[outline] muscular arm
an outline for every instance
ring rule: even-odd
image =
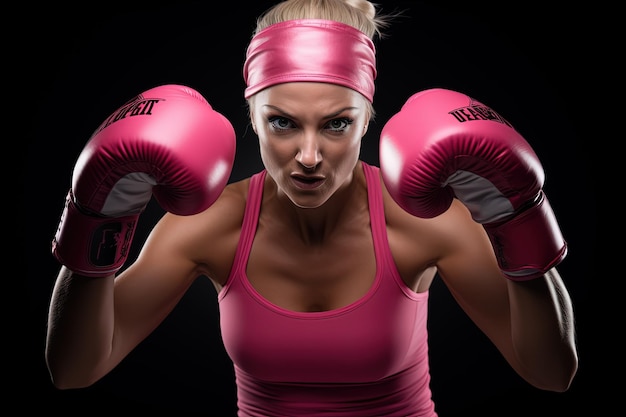
[[[574,321],[571,301],[566,288],[557,271],[554,267],[541,277],[531,280],[518,282],[507,279],[498,267],[492,248],[482,227],[471,220],[469,213],[461,214],[465,209],[455,202],[448,213],[444,214],[441,220],[445,225],[440,230],[444,240],[450,243],[437,265],[439,273],[459,305],[495,345],[515,371],[530,384],[541,389],[560,392],[568,389],[577,369],[577,358]]]
[[[575,346],[575,330],[572,305],[569,295],[557,270],[553,268],[540,278],[524,282],[507,281],[511,313],[511,337],[516,359],[513,363],[517,372],[533,385],[539,388],[556,391],[564,391],[569,388],[577,367],[577,354]]]
[[[61,267],[54,288],[49,311],[46,348],[46,360],[54,385],[60,388],[75,388],[87,386],[92,384],[115,365],[106,363],[110,356],[114,330],[114,312],[113,299],[114,275],[103,278],[90,278],[74,274],[65,267]]]
[[[198,276],[207,275],[222,286],[228,276],[238,240],[248,182],[243,181],[228,186],[214,204],[202,213],[191,216],[178,216],[167,212],[150,233],[136,261],[116,277],[89,278],[77,275],[62,266],[53,291],[50,308],[46,352],[46,359],[53,382],[58,388],[76,388],[88,386],[100,379],[116,366],[144,339],[157,327],[174,308]]]
[[[434,242],[436,263],[440,275],[461,307],[497,347],[514,369],[529,383],[546,390],[563,391],[568,388],[577,369],[577,359],[571,305],[568,295],[555,269],[567,254],[567,246],[551,206],[543,190],[545,175],[539,159],[530,145],[509,123],[503,122],[491,108],[464,94],[455,91],[436,88],[415,93],[385,125],[381,133],[380,158],[382,176],[393,199],[405,210],[416,217],[437,218],[430,241]],[[493,117],[466,120],[451,116],[462,108],[471,112],[490,113]]]
[[[88,386],[100,379],[121,362],[125,356],[159,325],[184,294],[197,275],[191,262],[175,255],[164,256],[162,252],[167,245],[159,240],[160,244],[150,250],[144,249],[138,261],[117,277],[90,278],[74,274],[65,267],[61,268],[54,288],[50,306],[46,350],[46,359],[53,382],[58,388],[78,388]]]

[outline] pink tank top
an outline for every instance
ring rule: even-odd
[[[396,268],[388,245],[378,168],[362,163],[367,182],[370,217],[377,269],[373,285],[364,297],[342,308],[321,312],[293,312],[274,305],[262,297],[251,285],[246,275],[246,266],[257,226],[265,174],[264,170],[252,176],[240,239],[229,279],[219,294],[220,322],[224,345],[233,362],[237,385],[238,417],[294,417],[317,416],[348,417],[437,417],[431,397],[427,337],[427,316],[428,292],[415,293],[403,283]]]

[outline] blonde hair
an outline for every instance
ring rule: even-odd
[[[377,13],[377,4],[364,0],[284,0],[269,9],[257,19],[257,25],[254,34],[273,24],[296,19],[324,19],[337,21],[355,27],[373,40],[376,36],[383,37],[383,29],[388,26],[390,16],[382,16]]]

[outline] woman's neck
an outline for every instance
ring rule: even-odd
[[[314,208],[302,208],[295,205],[285,194],[279,195],[274,183],[270,180],[272,189],[271,194],[275,203],[274,208],[277,216],[287,223],[289,231],[297,233],[305,244],[315,245],[320,244],[342,230],[363,213],[369,215],[365,177],[360,162],[353,171],[353,175],[321,206]]]

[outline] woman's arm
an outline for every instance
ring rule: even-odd
[[[165,228],[156,228],[137,261],[116,277],[112,276],[95,278],[77,275],[65,267],[61,268],[53,291],[49,312],[46,349],[46,359],[53,384],[59,388],[78,388],[91,385],[112,370],[135,347],[154,330],[173,308],[198,275],[196,264],[186,257],[181,250],[173,246],[177,242],[167,236],[181,236]]]
[[[537,388],[560,392],[568,389],[577,370],[578,363],[573,310],[570,296],[557,270],[553,268],[540,277],[525,281],[514,281],[507,278],[500,270],[490,242],[482,226],[472,220],[468,211],[456,200],[449,211],[441,216],[439,232],[444,255],[437,264],[439,274],[456,300],[465,312],[495,345],[509,363],[521,377]]]
[[[573,308],[569,294],[557,270],[553,268],[541,277],[533,280],[518,282],[507,280],[511,315],[511,338],[516,360],[516,371],[534,386],[548,390],[561,392],[568,389],[576,372],[578,363]]]

